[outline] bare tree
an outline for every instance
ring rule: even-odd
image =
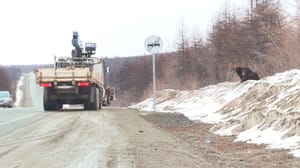
[[[183,89],[184,88],[186,84],[185,81],[186,83],[187,68],[188,67],[190,62],[189,61],[189,41],[188,36],[187,29],[184,23],[182,21],[179,29],[178,32],[178,39],[176,42],[177,50],[181,57],[181,60],[179,64],[178,75],[179,75],[181,79],[181,83]]]

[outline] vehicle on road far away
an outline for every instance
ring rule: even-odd
[[[10,91],[0,91],[0,107],[7,107],[11,108],[13,107],[13,103],[12,98],[9,92]]]

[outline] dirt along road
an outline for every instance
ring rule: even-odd
[[[56,112],[42,113],[39,118],[23,128],[13,132],[0,138],[0,163],[1,167],[38,167],[36,168],[45,167],[93,167],[156,167],[210,167],[195,152],[193,148],[179,139],[159,129],[139,116],[140,114],[135,111],[119,108],[112,108],[99,111],[80,111],[72,110]]]

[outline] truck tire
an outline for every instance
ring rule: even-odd
[[[87,110],[98,110],[100,105],[99,100],[99,89],[97,87],[93,86],[94,87],[91,87],[90,95],[88,101],[87,100],[84,104],[84,109]]]
[[[98,110],[99,108],[99,103],[100,105],[99,100],[99,89],[95,87],[94,94],[94,101],[95,102],[91,103],[92,107],[92,110]]]
[[[49,100],[50,90],[47,88],[44,89],[43,102],[44,110],[47,111],[53,111],[58,110],[58,107],[56,102],[54,101]]]

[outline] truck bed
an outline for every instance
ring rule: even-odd
[[[45,69],[40,69],[37,71],[36,72],[36,78],[37,82],[44,82],[63,81],[78,81],[87,80],[91,78],[91,74],[89,68],[56,68],[58,69],[50,68],[43,68]]]
[[[77,68],[47,68],[39,69],[35,72],[36,74],[36,81],[37,83],[50,82],[56,82],[83,81],[89,81],[95,83],[96,83],[101,86],[103,84],[103,80],[101,75],[100,74],[97,70],[92,68],[87,67]]]

